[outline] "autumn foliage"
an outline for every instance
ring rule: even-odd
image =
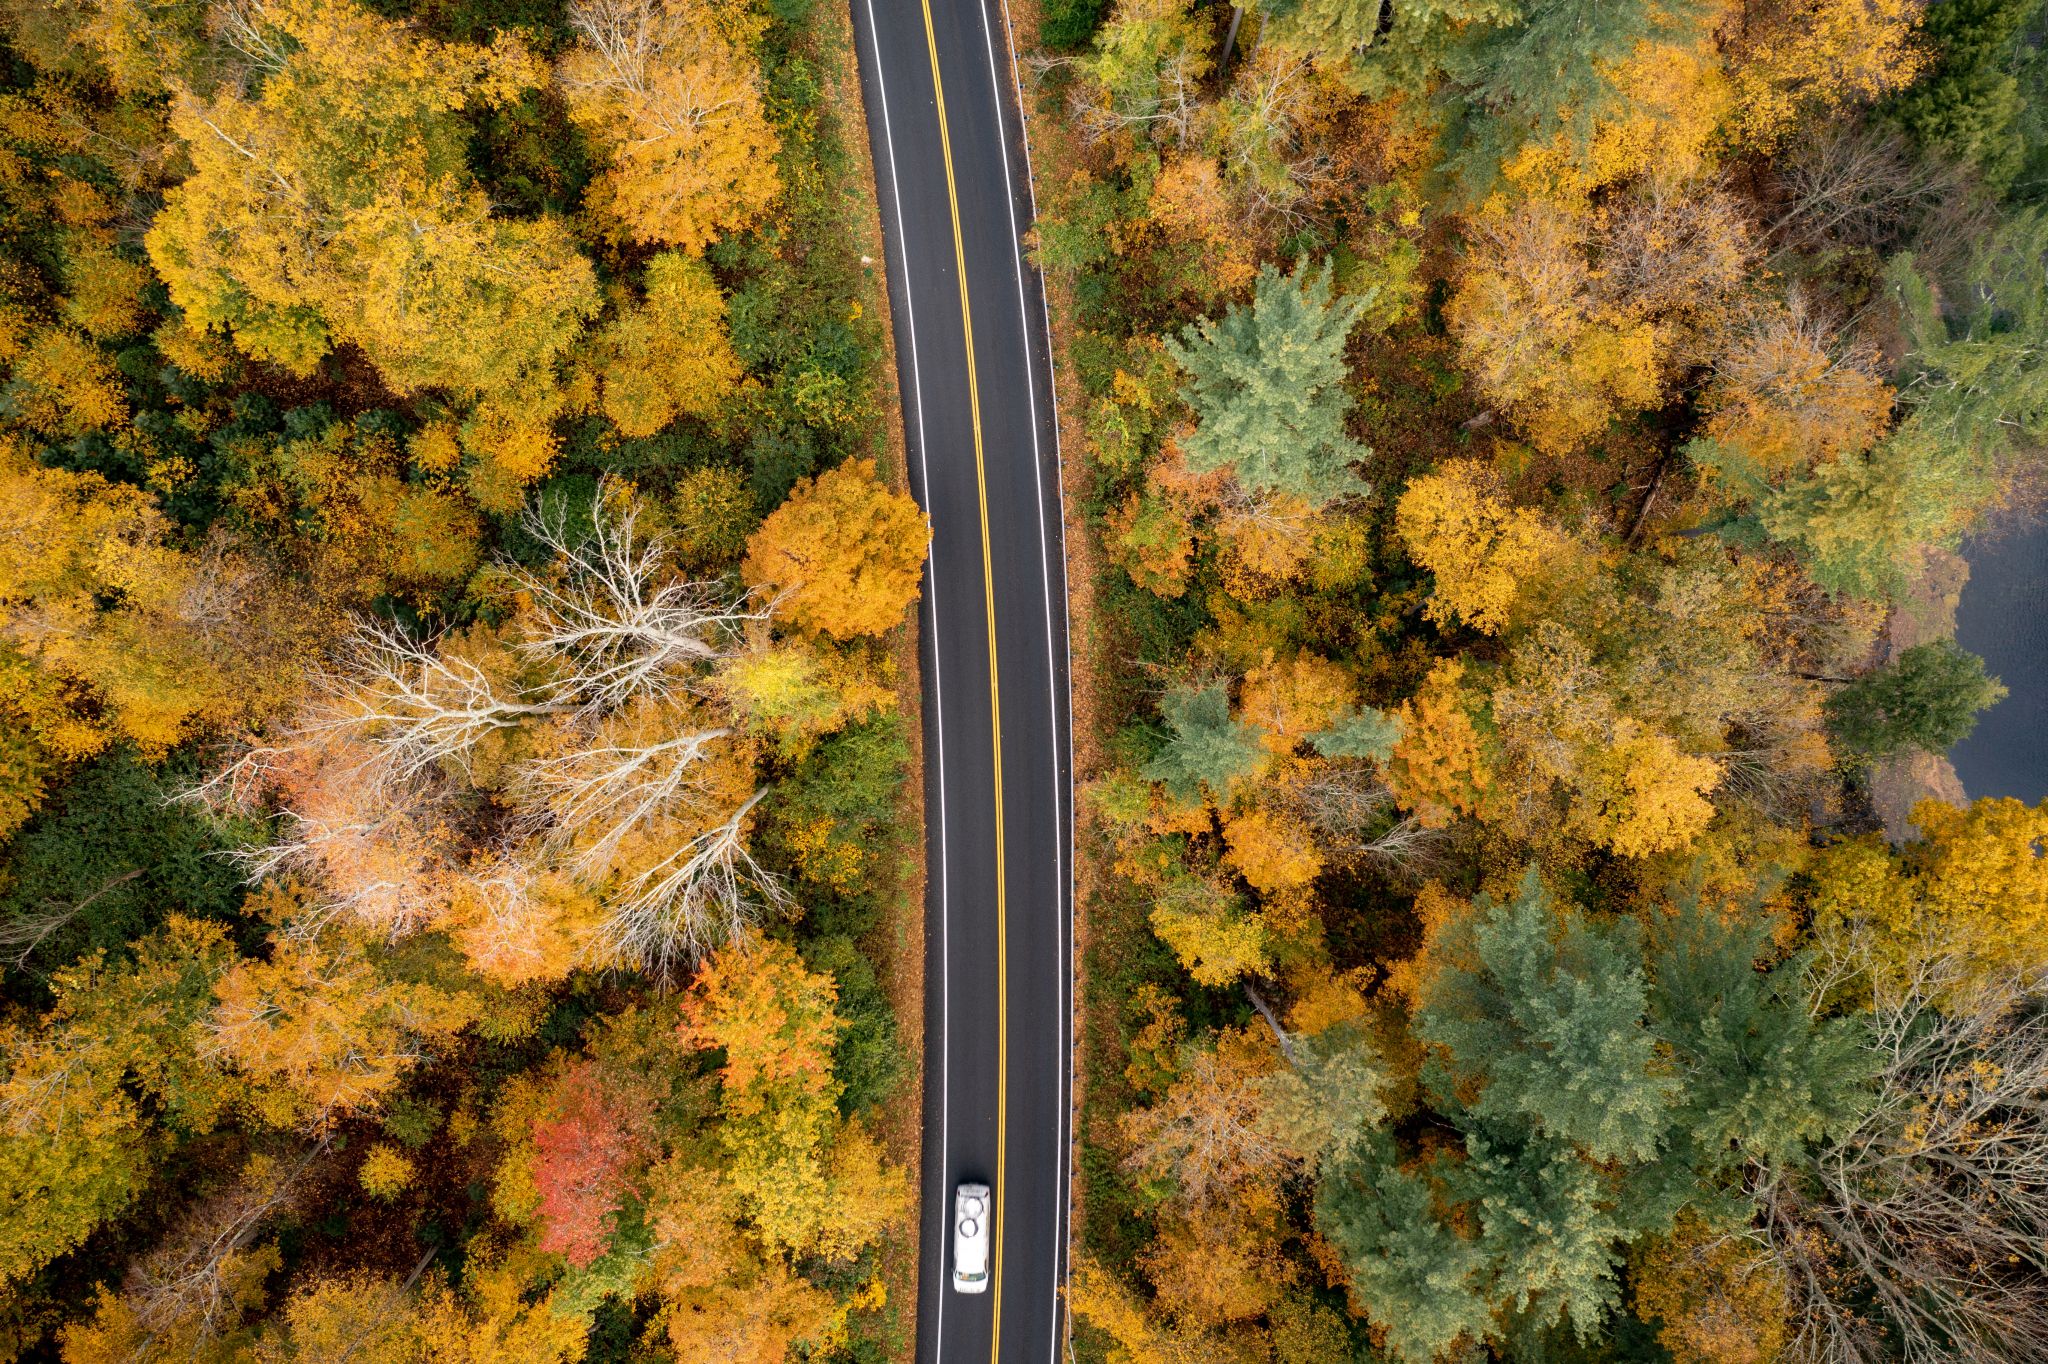
[[[800,627],[839,639],[880,632],[895,624],[916,594],[930,528],[914,501],[881,485],[873,461],[852,460],[798,486],[785,505],[772,514],[750,540],[744,570],[749,581],[776,595],[781,614]]]
[[[824,10],[693,0],[502,7],[358,0],[70,1],[0,7],[0,865],[0,1353],[80,1364],[565,1364],[610,1352],[779,1364],[893,1351],[902,1272],[877,1247],[906,1235],[913,1199],[896,1126],[881,1121],[908,1071],[875,920],[900,908],[913,733],[893,668],[926,543],[923,516],[877,463],[887,311],[859,261],[870,199],[834,96],[855,81],[851,54]]]
[[[1050,274],[1061,358],[1082,396],[1083,460],[1067,474],[1091,572],[1077,636],[1089,967],[1081,1001],[1091,1058],[1078,1138],[1090,1179],[1070,1297],[1086,1346],[1112,1362],[1515,1359],[1667,1353],[1682,1361],[1935,1360],[1961,1348],[2048,1351],[2039,1303],[2038,1162],[1983,1088],[2040,1088],[2040,950],[2027,948],[2037,812],[2020,802],[1922,803],[1907,828],[1904,797],[2006,688],[1925,607],[1954,588],[1954,550],[2002,497],[2030,506],[2042,439],[2043,157],[2021,150],[2048,106],[2035,5],[1368,4],[1315,0],[1214,11],[1175,0],[1109,4],[1084,42],[1074,5],[1047,6],[1039,69],[1037,257]],[[1967,1128],[2000,1150],[1961,1158]]]
[[[656,1149],[652,1127],[652,1106],[647,1097],[602,1074],[587,1061],[571,1068],[554,1088],[550,1116],[535,1121],[532,1138],[536,1153],[534,1179],[540,1195],[539,1213],[544,1229],[538,1241],[540,1249],[561,1254],[573,1265],[587,1268],[605,1249],[617,1211],[631,1191],[628,1181],[636,1165],[643,1165]]]

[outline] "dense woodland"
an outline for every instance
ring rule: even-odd
[[[1970,530],[2035,506],[2048,427],[2048,80],[2039,0],[1262,0],[1241,12],[1179,0],[1056,1],[1024,66],[1041,170],[1039,239],[1070,389],[1070,486],[1089,529],[1076,627],[1082,655],[1085,1059],[1076,1268],[1077,1358],[1124,1364],[1666,1360],[1694,1364],[2048,1359],[2048,807],[1925,803],[1895,843],[1876,831],[1872,795],[1920,755],[1945,751],[2003,691],[1978,660],[1925,628],[1929,569]]]
[[[0,600],[0,1356],[39,1361],[446,1362],[883,1360],[905,1340],[908,1272],[879,1243],[910,1214],[911,1182],[883,1111],[909,1079],[888,984],[887,923],[916,897],[908,726],[897,662],[928,532],[916,505],[892,487],[876,289],[843,15],[794,0],[7,0],[0,8]]]

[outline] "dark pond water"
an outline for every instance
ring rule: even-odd
[[[2010,796],[2034,803],[2048,796],[2048,519],[1965,545],[1963,552],[1971,570],[1958,610],[1958,643],[1985,658],[1987,670],[2002,679],[2011,695],[1981,716],[1975,731],[1950,754],[1968,797]]]

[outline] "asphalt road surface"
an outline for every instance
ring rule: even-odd
[[[934,525],[922,607],[928,849],[926,1056],[918,1356],[928,1364],[1056,1364],[1064,1349],[1070,1075],[1071,782],[1064,560],[1055,426],[1041,286],[1019,243],[1031,220],[1031,188],[1006,17],[999,0],[851,0],[884,230],[912,486]],[[990,1291],[968,1296],[951,1290],[951,1190],[965,1179],[992,1184],[997,1205]]]

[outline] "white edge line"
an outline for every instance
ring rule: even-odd
[[[938,785],[938,816],[942,1049],[940,1061],[940,1137],[938,1163],[941,1175],[940,1213],[943,1221],[945,1172],[949,1140],[951,1015],[950,1010],[950,903],[948,889],[942,667],[938,644],[937,577],[933,552],[935,534],[925,553],[926,607],[929,621]],[[930,484],[927,464],[921,380],[907,245],[899,240],[899,265],[903,282],[903,307],[909,344],[919,479],[928,499]],[[900,240],[908,230],[902,208],[882,49],[872,0],[865,1],[889,169],[890,193]],[[939,1237],[939,1265],[933,1266],[936,1291],[933,1359],[942,1359],[943,1319],[946,1302],[944,1252],[946,1237]],[[886,230],[881,241],[886,257],[888,245]]]
[[[1017,223],[1017,202],[1007,145],[1002,160],[1013,242],[1020,324],[1025,348],[1027,384],[1033,418],[1034,489],[1037,500],[1045,606],[1051,714],[1056,743],[1060,731],[1060,678],[1071,674],[1070,616],[1065,592],[1067,573],[1064,532],[1064,481],[1049,304],[1041,271],[1038,276],[1048,387],[1046,396],[1052,421],[1056,489],[1059,498],[1061,586],[1059,642],[1054,639],[1051,570],[1052,545],[1045,510],[1043,453],[1040,445],[1035,365],[1031,362],[1031,342],[1024,273],[1024,251]],[[1059,1060],[1059,1187],[1053,1271],[1053,1311],[1057,1325],[1051,1343],[1051,1360],[1057,1364],[1070,1319],[1061,1301],[1067,1255],[1067,1229],[1070,1218],[1071,1073],[1073,965],[1070,938],[1074,899],[1072,782],[1073,740],[1069,713],[1064,770],[1055,784],[1055,816],[1066,832],[1061,857],[1066,873],[1066,904],[1055,928],[1063,966]],[[1037,216],[1029,128],[1024,113],[1025,96],[1016,57],[1015,31],[1007,0],[1000,0],[1016,105],[1019,141],[1025,160],[1027,221],[1035,226]],[[1004,123],[988,0],[981,0],[980,8],[999,135]]]

